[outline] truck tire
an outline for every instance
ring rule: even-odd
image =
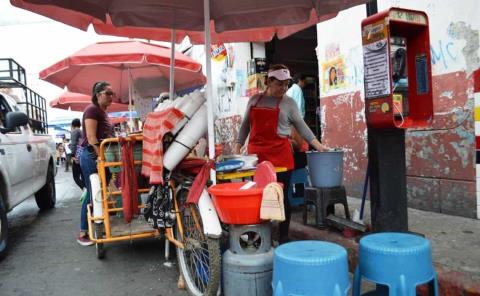
[[[35,194],[35,198],[37,205],[40,209],[40,210],[44,210],[54,208],[56,201],[56,193],[53,166],[49,165],[47,176],[46,184]]]
[[[0,260],[5,257],[7,250],[8,227],[8,224],[6,211],[6,207],[3,201],[3,198],[0,192]]]

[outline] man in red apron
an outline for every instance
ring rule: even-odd
[[[294,167],[293,151],[289,139],[291,132],[291,127],[294,126],[301,136],[317,150],[326,150],[328,148],[319,142],[303,120],[296,104],[293,99],[285,95],[288,89],[288,84],[291,78],[290,73],[287,67],[283,65],[274,65],[270,67],[267,76],[267,88],[265,92],[255,96],[250,99],[239,133],[238,139],[234,149],[234,153],[238,154],[246,139],[249,133],[248,154],[257,154],[259,163],[268,159],[275,167],[285,167],[288,171],[277,174],[277,180],[284,184],[284,188],[285,214],[286,220],[280,224],[280,243],[288,242],[288,232],[291,214],[291,210],[287,196],[291,173]]]

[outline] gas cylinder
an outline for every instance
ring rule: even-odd
[[[229,249],[223,253],[223,290],[225,295],[234,296],[242,296],[246,295],[257,296],[263,296],[272,295],[272,290],[271,286],[273,265],[273,249],[271,243],[271,223],[263,223],[265,224],[243,225],[230,225],[229,230]]]

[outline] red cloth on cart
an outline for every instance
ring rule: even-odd
[[[133,152],[133,148],[135,143],[135,138],[129,141],[124,138],[120,138],[122,160],[121,175],[122,201],[123,207],[124,219],[126,223],[130,223],[134,215],[138,215],[139,211],[138,204],[138,193],[137,176],[135,168]]]
[[[195,158],[186,158],[177,166],[176,170],[177,170],[185,174],[194,175],[198,175],[201,170],[203,166],[207,161],[205,159]]]
[[[190,189],[186,202],[188,204],[197,204],[203,190],[209,178],[210,174],[210,170],[215,167],[215,162],[211,160],[210,160],[204,164],[201,169],[197,176],[195,178]]]
[[[184,113],[174,108],[170,108],[156,112],[152,112],[147,115],[143,129],[143,140],[142,163],[142,167],[141,174],[150,178],[150,184],[159,184],[163,183],[163,139],[164,135],[172,130],[175,126],[184,116]]]

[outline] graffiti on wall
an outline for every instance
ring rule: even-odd
[[[453,41],[438,40],[437,42],[431,43],[430,47],[432,64],[434,67],[439,65],[443,66],[443,69],[447,70],[451,64],[456,62],[457,58],[457,54],[454,45]]]

